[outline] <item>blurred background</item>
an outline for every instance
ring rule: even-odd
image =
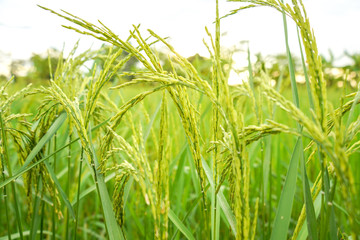
[[[186,57],[197,56],[208,57],[207,50],[203,43],[203,39],[208,40],[205,30],[205,25],[212,32],[214,26],[213,22],[215,17],[215,0],[184,0],[180,1],[166,0],[105,0],[101,1],[89,0],[64,0],[60,1],[38,0],[0,0],[0,74],[3,78],[7,78],[11,75],[20,76],[27,76],[31,72],[46,78],[47,58],[50,54],[56,63],[56,55],[63,50],[65,58],[79,39],[78,53],[88,49],[98,49],[103,43],[94,39],[64,28],[60,25],[71,25],[69,22],[36,6],[41,5],[56,11],[65,10],[90,22],[100,20],[122,38],[126,38],[133,24],[140,24],[143,32],[150,28],[162,37],[169,37],[170,42],[180,54]],[[317,39],[320,53],[324,56],[324,63],[331,67],[347,67],[352,66],[354,71],[358,71],[360,63],[360,31],[358,27],[360,20],[360,0],[355,0],[303,0]],[[223,35],[221,45],[234,52],[233,57],[235,68],[240,69],[247,64],[246,47],[250,47],[253,62],[271,62],[268,58],[280,58],[285,52],[282,15],[274,10],[267,8],[258,8],[249,10],[243,10],[241,13],[222,19],[221,31]],[[299,56],[299,49],[295,25],[289,19],[288,23],[290,47],[295,56]],[[234,9],[240,7],[241,3],[220,0],[220,15],[224,16]],[[42,73],[34,73],[34,71],[46,71]]]

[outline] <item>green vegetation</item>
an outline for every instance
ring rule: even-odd
[[[97,51],[87,51],[77,56],[74,49],[66,59],[60,54],[55,62],[48,59],[50,80],[34,87],[30,85],[22,89],[11,79],[2,83],[0,90],[1,172],[0,188],[1,192],[0,239],[268,239],[359,239],[360,233],[360,170],[359,109],[360,94],[347,84],[339,88],[327,82],[322,59],[319,55],[315,38],[301,0],[293,0],[291,6],[279,0],[242,0],[247,4],[232,12],[228,17],[244,9],[259,6],[270,6],[283,14],[287,69],[275,64],[268,70],[260,60],[253,66],[249,58],[249,81],[235,86],[227,85],[232,57],[224,54],[220,46],[220,17],[216,0],[215,36],[207,30],[208,38],[205,42],[211,57],[208,61],[197,56],[190,59],[183,58],[166,40],[150,30],[143,34],[135,25],[126,39],[122,39],[101,23],[95,25],[66,12],[58,13],[44,8],[76,25],[65,27],[109,43]],[[287,20],[289,16],[297,25],[301,50],[300,69],[293,61],[287,38]],[[154,48],[159,45],[167,46],[169,52],[166,57]],[[354,68],[348,68],[341,77],[345,84]],[[298,73],[306,79],[303,85],[297,83]],[[86,70],[82,67],[88,63],[93,65]]]

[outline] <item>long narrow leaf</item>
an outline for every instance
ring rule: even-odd
[[[196,240],[190,231],[181,221],[171,209],[169,209],[168,217],[174,224],[184,235],[187,239],[192,240]]]
[[[0,183],[0,188],[4,187],[5,186],[10,183],[23,174],[31,169],[35,167],[41,163],[45,161],[51,157],[55,154],[63,150],[68,147],[68,144],[67,144],[51,154],[39,160],[32,164],[31,164],[24,168],[25,167],[21,167],[13,176],[8,178],[4,181]],[[75,142],[80,139],[77,139],[70,143],[71,144]]]
[[[230,206],[223,193],[221,192],[219,192],[217,196],[219,203],[220,206],[224,213],[227,218],[228,221],[235,236],[236,236],[236,221],[235,216],[233,212],[230,207]],[[203,168],[206,175],[211,186],[214,187],[214,184],[210,169],[208,165],[204,159],[202,159]]]
[[[314,207],[312,198],[308,179],[306,169],[305,161],[304,156],[302,151],[300,154],[300,162],[302,175],[303,187],[304,196],[306,213],[308,231],[309,233],[309,238],[313,240],[317,239],[317,226],[316,215]],[[303,149],[302,145],[302,141],[301,144],[301,149]]]
[[[66,194],[62,188],[53,170],[47,161],[44,162],[44,163],[51,177],[55,184],[55,185],[59,192],[61,197],[62,198],[70,213],[74,221],[75,219],[75,213],[68,198]]]
[[[93,169],[94,170],[93,174],[97,188],[103,210],[107,231],[110,240],[114,240],[125,239],[116,220],[114,212],[112,207],[112,203],[108,192],[103,174],[100,173],[98,167],[99,169],[99,162],[98,162],[95,150],[91,140],[91,129],[89,132],[91,150],[93,154],[93,159],[95,166]]]
[[[79,201],[86,197],[88,195],[96,190],[96,186],[94,185],[91,186],[85,190],[83,191],[82,192],[79,197]],[[113,173],[109,174],[109,175],[105,177],[105,183],[106,183],[115,177],[115,173]],[[75,198],[71,203],[72,206],[75,206],[78,202],[77,198],[76,200]]]
[[[37,144],[29,154],[27,158],[25,160],[23,165],[20,169],[19,171],[22,170],[28,166],[28,165],[34,158],[44,146],[52,137],[58,130],[65,121],[67,117],[67,115],[65,111],[63,112],[62,112],[54,122],[46,133],[40,140]]]
[[[20,234],[18,233],[13,233],[15,234],[11,234],[11,239],[18,239],[20,238]],[[30,231],[28,230],[22,232],[23,236],[25,236],[25,237],[30,235]],[[52,236],[52,232],[50,231],[44,230],[43,233],[45,235]],[[2,236],[1,238],[0,236],[0,240],[8,240],[8,236]],[[61,239],[61,237],[57,235],[56,237],[55,235],[56,238]],[[37,234],[40,234],[40,231],[37,231]]]
[[[290,220],[294,198],[296,187],[296,182],[298,166],[300,155],[300,151],[302,151],[300,141],[300,137],[299,137],[294,148],[290,162],[285,181],[278,205],[278,206],[271,235],[271,240],[286,240],[287,236]]]
[[[54,152],[47,156],[41,159],[34,163],[27,166],[24,166],[25,164],[11,177],[7,178],[7,179],[0,183],[0,189],[2,188],[13,181],[20,176],[34,167],[48,159],[54,155],[65,149],[70,145],[78,141],[79,139],[79,137],[78,137],[71,142],[58,149]],[[93,131],[99,128],[108,122],[109,121],[108,119],[103,122],[97,125],[90,130]],[[35,151],[36,152],[35,156],[38,153],[41,148],[38,148],[37,152],[35,150],[40,143],[42,141],[40,140],[38,144],[34,147],[33,151]],[[45,134],[42,139],[45,138],[46,134]],[[55,125],[55,121],[53,125]],[[27,159],[28,159],[30,155],[29,155]],[[64,121],[66,120],[64,119],[63,119]],[[56,132],[52,133],[55,134],[55,133]],[[49,130],[48,133],[50,130],[49,128]]]
[[[301,138],[299,138],[299,142],[301,151],[299,151],[301,168],[304,197],[306,212],[309,234],[309,238],[312,240],[317,240],[317,230],[316,219],[311,193],[307,176],[305,161],[303,151],[303,143]],[[300,108],[299,94],[298,93],[295,76],[295,70],[289,46],[288,37],[287,23],[286,18],[284,11],[282,12],[283,18],[284,30],[286,49],[288,60],[290,76],[292,90],[293,100],[294,104],[299,108]],[[302,126],[297,122],[297,127],[299,132],[303,131],[302,130]]]
[[[307,220],[305,220],[303,225],[297,238],[297,240],[306,240],[308,236]],[[321,207],[321,195],[318,195],[314,202],[314,207],[316,216],[319,216]]]
[[[33,216],[31,225],[30,234],[30,239],[36,239],[37,228],[39,227],[40,223],[40,217],[41,217],[39,213],[40,204],[41,202],[41,198],[38,196],[36,196],[34,204]],[[42,182],[40,177],[39,176],[38,184],[39,188],[39,192],[43,191],[42,190]]]

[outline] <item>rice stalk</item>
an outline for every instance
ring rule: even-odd
[[[169,140],[168,137],[168,118],[167,101],[165,91],[163,93],[162,107],[161,105],[160,135],[158,156],[157,167],[157,174],[155,182],[157,182],[157,186],[156,190],[157,192],[156,205],[157,203],[156,209],[158,224],[159,233],[155,233],[155,237],[158,239],[168,239],[168,213],[170,208],[169,191],[169,154],[167,154],[169,146],[168,145]]]
[[[1,153],[2,171],[6,171],[5,170],[4,166],[6,165],[7,167],[7,171],[9,175],[9,177],[12,177],[12,168],[9,157],[8,148],[7,138],[6,134],[5,127],[2,115],[3,113],[4,112],[0,111],[0,118],[1,138]],[[19,201],[16,192],[15,184],[13,181],[11,184],[11,188],[14,200],[14,205],[16,220],[20,237],[20,239],[23,239],[22,226],[20,211],[18,205],[19,207]],[[5,105],[6,107],[6,104],[2,105],[4,106]]]

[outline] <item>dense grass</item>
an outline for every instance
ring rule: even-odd
[[[292,6],[285,5],[280,1],[255,0],[245,8],[259,5],[272,7],[296,21],[299,32],[299,39],[304,49],[303,61],[307,79],[306,85],[296,84],[295,72],[302,71],[293,66],[287,40],[287,24],[284,16],[285,47],[289,61],[289,78],[277,79],[276,85],[272,87],[270,74],[256,69],[249,62],[250,82],[231,87],[227,83],[228,72],[222,63],[230,61],[222,55],[220,45],[220,17],[216,11],[215,35],[206,40],[212,63],[208,79],[201,76],[195,67],[178,53],[162,38],[150,30],[142,34],[136,25],[127,39],[121,39],[102,24],[98,26],[67,13],[54,13],[74,23],[76,27],[67,27],[83,34],[90,35],[112,45],[104,50],[83,53],[76,57],[73,52],[52,71],[52,81],[42,86],[30,87],[20,90],[9,81],[1,89],[0,117],[1,131],[1,188],[0,239],[57,239],[234,239],[359,239],[359,149],[359,94],[350,88],[328,88],[324,77],[315,39],[301,1],[293,1]],[[122,69],[132,56],[142,64],[142,68],[127,73]],[[161,44],[170,50],[167,62],[159,61],[159,54],[153,47]],[[84,72],[82,67],[87,62],[100,58],[105,60]],[[243,7],[231,13],[236,15]]]

